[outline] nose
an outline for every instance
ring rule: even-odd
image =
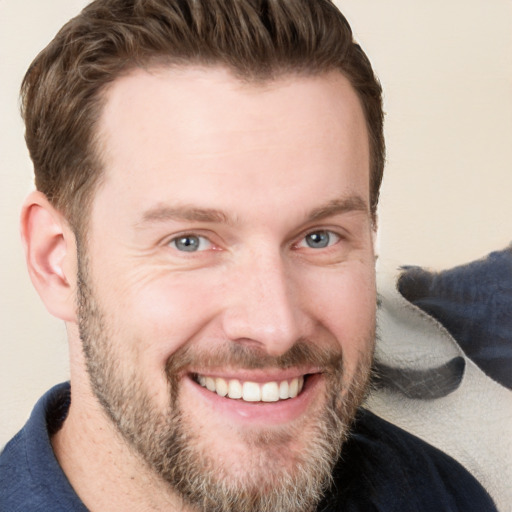
[[[299,338],[306,336],[307,317],[301,308],[297,287],[294,285],[292,273],[286,269],[280,257],[264,257],[255,255],[229,278],[229,284],[226,288],[225,307],[222,321],[223,332],[230,341],[260,348],[270,355],[278,356],[283,354],[296,343]]]

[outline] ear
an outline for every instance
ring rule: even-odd
[[[75,301],[77,264],[75,236],[68,223],[61,213],[51,205],[45,195],[35,190],[28,196],[23,205],[21,217],[21,235],[29,274],[33,284],[49,312],[53,315],[67,322],[77,322]]]

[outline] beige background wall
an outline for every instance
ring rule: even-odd
[[[381,268],[391,268],[401,264],[416,264],[445,268],[477,258],[512,241],[512,9],[511,0],[432,0],[428,2],[414,2],[410,0],[339,0],[339,4],[373,62],[384,86],[387,117],[388,164],[381,202],[378,248]],[[22,426],[37,398],[52,385],[67,378],[67,353],[64,327],[47,314],[30,285],[24,266],[17,227],[19,206],[31,186],[31,165],[23,142],[23,128],[18,114],[17,91],[24,72],[35,55],[51,38],[64,21],[76,13],[85,2],[80,0],[0,0],[0,429],[0,447]]]

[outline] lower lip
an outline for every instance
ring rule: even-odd
[[[221,397],[201,386],[189,377],[184,379],[184,384],[193,388],[193,392],[198,394],[215,412],[226,416],[236,421],[253,425],[259,424],[276,425],[288,423],[297,419],[304,415],[320,395],[324,379],[321,373],[307,376],[301,393],[297,397],[275,402],[246,402],[240,399],[236,400],[225,397]]]

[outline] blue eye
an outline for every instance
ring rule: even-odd
[[[318,231],[312,232],[306,235],[299,245],[301,247],[307,247],[315,249],[320,249],[328,247],[339,241],[340,237],[334,233],[329,231],[322,230]]]
[[[179,251],[186,252],[195,252],[209,248],[210,244],[209,240],[204,237],[190,234],[186,234],[173,239],[170,243],[172,245]]]

